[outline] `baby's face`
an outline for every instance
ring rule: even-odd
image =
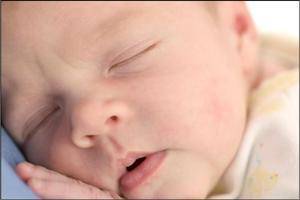
[[[145,2],[126,3],[114,2],[77,2],[69,3],[59,2],[35,3],[26,2],[11,6],[4,5],[2,27],[2,83],[3,123],[23,149],[29,161],[42,165],[94,185],[100,188],[117,192],[128,198],[205,197],[222,174],[234,156],[239,144],[245,123],[246,103],[246,89],[244,80],[233,49],[214,24],[211,17],[200,2]],[[152,173],[141,174],[142,178],[137,185],[133,186],[121,178],[126,171],[127,164],[121,161],[128,155],[142,155],[146,154],[146,159],[143,163]]]

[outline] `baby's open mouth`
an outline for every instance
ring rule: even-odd
[[[151,154],[147,154],[147,156],[143,155],[140,155],[144,157],[141,157],[137,158],[133,163],[126,167],[126,172],[121,176],[120,180],[120,184],[123,190],[123,192],[126,191],[132,190],[145,181],[157,170],[163,161],[165,157],[166,153],[166,151],[160,151]]]
[[[134,163],[127,167],[126,168],[128,172],[129,172],[133,170],[143,162],[146,158],[147,157],[142,157],[137,159],[136,159]]]

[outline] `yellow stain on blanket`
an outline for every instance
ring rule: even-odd
[[[278,181],[279,176],[278,175],[276,172],[273,172],[266,169],[260,166],[258,166],[250,175],[246,180],[245,189],[244,187],[246,196],[253,197],[259,197],[265,193],[272,190]]]
[[[273,78],[264,82],[261,86],[250,95],[249,102],[249,107],[253,109],[252,110],[251,113],[255,115],[266,115],[271,114],[278,111],[283,107],[284,107],[284,102],[282,98],[272,98],[272,94],[273,95],[278,93],[275,93],[281,91],[282,92],[292,86],[299,82],[299,70],[297,69],[295,70],[289,70],[280,74]]]
[[[275,99],[275,100],[268,102],[262,106],[257,108],[256,113],[256,114],[260,115],[265,114],[270,114],[274,112],[276,112],[283,108],[284,104],[282,100],[281,102],[280,99]]]
[[[260,101],[261,98],[266,98],[264,97],[269,96],[274,93],[274,92],[283,90],[290,87],[290,86],[296,84],[298,81],[299,83],[299,69],[289,70],[278,75],[271,79],[266,81],[262,84],[258,90],[254,91],[250,99],[250,103],[254,103],[255,102]]]

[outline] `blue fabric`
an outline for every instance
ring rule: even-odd
[[[5,129],[1,128],[1,148],[2,152],[1,157],[1,199],[37,199],[37,197],[31,190],[17,175],[14,170],[17,163],[25,160],[21,152],[13,141],[4,130]]]

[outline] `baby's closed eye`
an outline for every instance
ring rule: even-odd
[[[60,107],[56,105],[51,105],[53,106],[46,106],[36,112],[31,116],[30,116],[24,124],[24,126],[22,135],[23,139],[23,148],[25,148],[25,145],[28,141],[34,135],[38,132],[45,129],[46,127],[50,128],[49,127],[53,121],[53,120],[59,112],[61,109]]]
[[[160,41],[150,40],[148,41],[142,42],[127,49],[118,55],[112,62],[111,67],[109,67],[108,72],[108,73],[113,72],[117,74],[127,73],[131,72],[131,73],[139,71],[145,69],[146,64],[134,63],[139,59],[140,59],[148,53],[156,48]]]

